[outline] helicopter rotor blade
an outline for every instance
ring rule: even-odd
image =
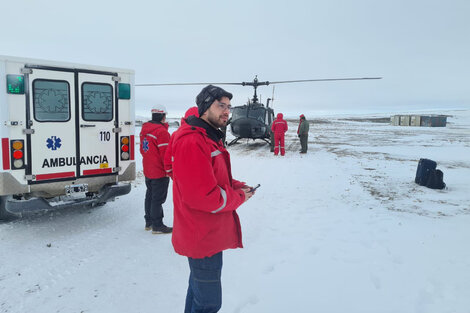
[[[355,80],[371,80],[382,79],[382,77],[365,77],[361,78],[342,78],[322,79],[315,79],[299,80],[279,81],[272,81],[268,83],[270,84],[291,83],[302,82],[306,82],[325,81],[336,81]]]
[[[259,81],[256,79],[252,82],[231,83],[223,82],[212,82],[202,83],[204,82],[196,83],[158,83],[138,84],[134,85],[138,87],[167,86],[179,86],[210,85],[208,84],[217,85],[232,85],[251,86],[255,87],[273,84],[289,83],[306,82],[334,81],[359,80],[373,80],[382,79],[382,77],[365,77],[361,78],[342,78],[320,79],[311,79],[299,80],[277,81]]]
[[[140,87],[140,86],[144,87],[159,86],[177,86],[188,85],[186,86],[195,85],[239,85],[243,85],[243,83],[152,83],[148,84],[136,84],[134,85]]]

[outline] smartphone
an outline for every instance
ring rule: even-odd
[[[257,184],[256,186],[250,189],[250,192],[253,192],[260,187],[260,184]]]

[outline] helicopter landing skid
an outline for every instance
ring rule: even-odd
[[[230,143],[229,142],[227,146],[230,146],[234,144],[240,139],[242,139],[238,137],[238,138],[233,139]]]
[[[241,139],[243,138],[237,137],[227,144],[227,146],[230,146],[236,143]],[[256,139],[258,139],[260,139],[264,141],[270,145],[271,144],[270,140],[269,140],[265,138],[257,138]],[[251,138],[252,139],[255,140],[255,139],[255,138]],[[247,138],[247,139],[251,139],[250,138]]]
[[[271,141],[265,138],[261,138],[261,139],[270,145],[271,143]]]

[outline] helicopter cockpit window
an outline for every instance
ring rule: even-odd
[[[232,109],[232,120],[236,120],[240,118],[246,117],[247,115],[247,108],[245,107],[236,107]]]
[[[260,108],[254,109],[253,108],[249,110],[248,116],[251,118],[256,119],[259,121],[264,123],[265,119],[265,110],[264,108]]]

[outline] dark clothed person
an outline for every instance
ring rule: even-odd
[[[300,139],[301,146],[301,150],[300,153],[307,153],[308,145],[308,141],[309,123],[303,114],[301,115],[300,116],[300,121],[299,126],[297,132],[298,136]]]

